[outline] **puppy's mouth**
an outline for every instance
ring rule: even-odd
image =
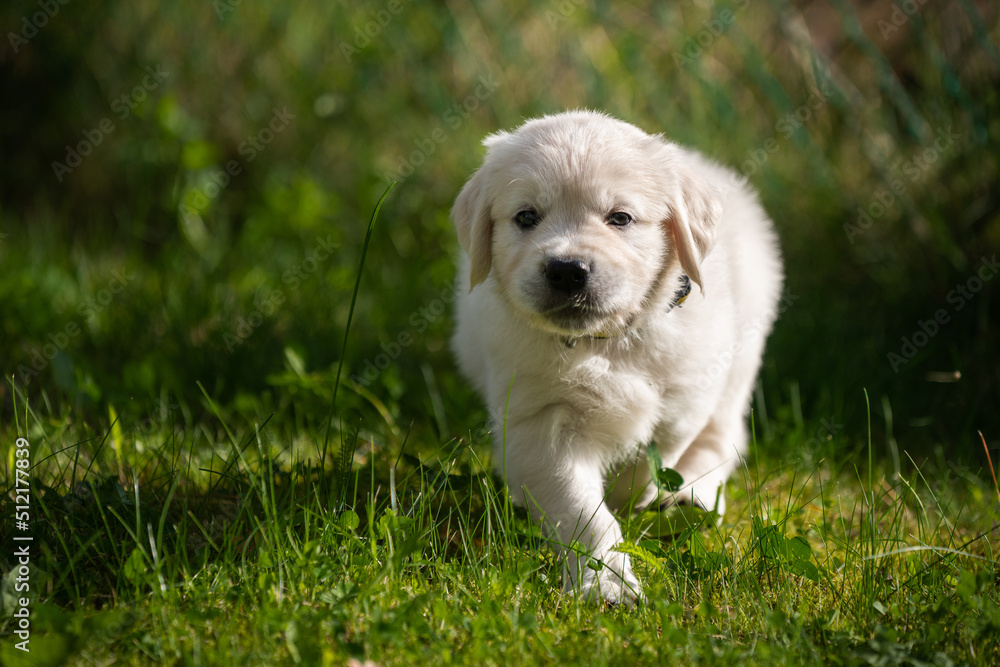
[[[605,337],[615,336],[628,330],[630,323],[629,318],[593,304],[587,294],[582,293],[563,299],[550,298],[537,312],[545,322],[547,328],[558,334],[572,336],[582,336],[587,335]]]
[[[600,337],[613,337],[628,330],[629,318],[609,306],[605,287],[592,258],[573,256],[548,257],[539,267],[538,280],[526,291],[536,325],[550,332],[571,337],[589,336]]]

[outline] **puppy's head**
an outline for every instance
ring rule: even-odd
[[[710,186],[699,179],[680,148],[625,123],[595,112],[579,111],[531,120],[513,133],[499,133],[486,138],[487,155],[484,163],[460,192],[452,211],[460,243],[470,258],[470,283],[473,288],[492,274],[502,296],[516,312],[542,328],[559,334],[580,335],[626,329],[661,290],[661,284],[669,268],[678,264],[694,282],[701,284],[699,265],[713,245],[722,208]]]

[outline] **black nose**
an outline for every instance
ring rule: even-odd
[[[590,271],[589,265],[580,259],[552,259],[544,266],[544,275],[551,289],[569,294],[585,289]]]

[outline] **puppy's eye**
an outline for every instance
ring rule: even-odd
[[[625,212],[621,211],[617,211],[608,215],[607,221],[610,225],[618,227],[625,227],[633,222],[632,216]]]
[[[540,222],[540,217],[534,209],[524,209],[515,214],[514,219],[515,224],[521,229],[524,230],[535,227]]]

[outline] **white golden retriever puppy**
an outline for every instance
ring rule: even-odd
[[[597,112],[574,111],[531,120],[513,133],[500,132],[485,139],[486,160],[459,193],[452,214],[464,256],[453,346],[461,367],[484,398],[494,419],[494,456],[514,499],[525,501],[535,517],[543,517],[566,550],[570,574],[565,586],[588,598],[628,604],[643,596],[627,555],[614,549],[624,538],[613,511],[683,500],[724,513],[723,485],[748,447],[746,415],[765,340],[776,313],[783,275],[775,234],[755,195],[738,176],[691,151]],[[644,448],[655,441],[664,465],[680,472],[686,484],[675,498],[663,498],[651,481]]]

